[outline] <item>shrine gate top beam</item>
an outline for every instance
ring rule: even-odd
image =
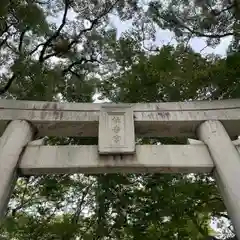
[[[206,101],[180,102],[161,103],[131,104],[93,103],[66,103],[52,102],[30,101],[24,101],[8,100],[0,99],[0,134],[4,131],[8,122],[12,120],[23,119],[29,121],[37,127],[39,136],[83,136],[98,137],[99,116],[101,108],[105,106],[111,106],[115,108],[122,107],[132,107],[133,113],[136,136],[153,136],[170,137],[185,136],[190,137],[195,136],[196,128],[203,122],[207,120],[218,120],[222,122],[228,133],[231,137],[240,135],[240,100]]]

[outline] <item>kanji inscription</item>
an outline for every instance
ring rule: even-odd
[[[133,111],[130,107],[126,108],[127,107],[110,107],[104,106],[100,113],[99,124],[99,153],[102,154],[112,153],[116,154],[118,153],[122,154],[126,153],[134,153],[135,149],[134,125],[133,115]]]

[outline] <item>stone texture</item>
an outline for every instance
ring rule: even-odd
[[[126,108],[125,105],[121,106],[122,105],[117,105],[114,107],[103,107],[100,113],[99,122],[99,133],[98,138],[99,154],[134,154],[135,150],[135,141],[134,126],[133,111],[131,107]]]
[[[155,173],[159,172],[168,173],[176,173],[211,172],[214,166],[211,157],[207,148],[204,144],[200,145],[136,145],[136,154],[132,155],[103,155],[99,156],[98,151],[98,146],[37,146],[31,145],[27,146],[23,154],[19,166],[21,174],[31,175],[31,174],[35,175],[51,173],[53,174],[62,173],[134,173]]]
[[[208,101],[184,102],[173,103],[175,102],[166,103],[124,104],[125,107],[131,107],[133,111],[135,126],[135,132],[136,136],[149,136],[176,137],[180,136],[195,137],[196,129],[202,122],[211,119],[220,120],[223,124],[230,136],[240,135],[240,100]],[[98,137],[98,124],[100,112],[102,106],[116,106],[115,104],[79,103],[64,103],[50,102],[5,100],[0,99],[0,133],[3,132],[8,121],[19,119],[24,119],[33,123],[39,129],[39,136],[89,136]]]
[[[240,163],[240,157],[239,153],[237,149],[232,142],[226,131],[224,127],[220,121],[213,120],[209,120],[201,124],[198,130],[199,139],[203,141],[208,147],[213,160],[215,166],[214,173],[215,178],[230,217],[238,237],[240,236],[240,193],[239,189]]]
[[[10,196],[12,188],[13,188],[17,177],[16,171],[19,158],[22,151],[26,144],[32,139],[33,133],[30,124],[25,121],[17,120],[10,123],[7,127],[5,131],[0,140],[0,220],[4,216]]]

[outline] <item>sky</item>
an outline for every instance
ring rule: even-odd
[[[206,44],[203,38],[199,38],[195,37],[195,38],[191,39],[190,44],[192,47],[196,52],[200,52],[204,55],[213,53],[215,54],[222,55],[222,56],[226,55],[226,51],[229,45],[231,38],[232,37],[227,37],[223,39],[222,40],[221,42],[216,48],[206,47]],[[176,41],[172,40],[174,38],[174,34],[168,30],[164,30],[160,29],[156,34],[156,42],[154,43],[158,43],[159,47],[170,42],[176,45]],[[131,22],[129,21],[123,22],[117,17],[112,15],[111,17],[111,21],[113,25],[117,28],[118,32],[118,38],[121,34],[121,33],[125,31],[131,27]]]
[[[206,47],[206,43],[204,38],[200,38],[196,37],[191,39],[189,43],[193,49],[197,52],[201,52],[202,55],[213,54],[221,55],[222,56],[226,55],[226,52],[230,42],[231,41],[231,37],[227,37],[223,38],[222,39],[219,45],[218,46],[214,48],[210,47]],[[164,44],[168,44],[170,41],[173,45],[174,44],[178,43],[172,38],[174,38],[174,34],[168,30],[164,30],[160,29],[156,33],[156,39],[155,43],[160,47]],[[115,15],[111,14],[113,15],[110,15],[110,25],[113,25],[117,30],[117,37],[120,37],[122,33],[130,28],[131,28],[131,21],[121,21],[120,18]],[[61,13],[57,19],[50,19],[55,22],[59,25],[61,24],[62,17]],[[68,19],[73,20],[76,16],[74,12],[70,11],[68,13]]]
[[[226,55],[226,52],[231,40],[231,37],[227,37],[222,39],[219,45],[218,44],[215,48],[209,47],[208,48],[204,38],[200,38],[196,37],[191,39],[189,43],[190,45],[195,51],[200,53],[204,56],[208,55],[209,54],[214,54],[224,56]],[[156,33],[156,40],[154,43],[160,48],[161,46],[169,44],[169,42],[174,45],[178,44],[177,43],[174,39],[174,33],[168,30],[159,29]],[[123,32],[124,32],[130,28],[131,28],[131,21],[126,21],[124,22],[119,19],[116,15],[111,15],[110,20],[110,24],[117,28],[117,38],[119,38]],[[96,94],[93,99],[94,99],[94,102],[99,103],[103,101],[107,102],[107,99],[102,100],[98,100],[98,94]]]

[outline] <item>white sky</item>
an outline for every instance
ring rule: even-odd
[[[190,43],[191,47],[197,52],[201,52],[202,55],[213,54],[211,53],[223,56],[225,55],[231,39],[231,37],[222,38],[221,43],[214,48],[210,47],[206,47],[206,43],[204,39],[205,38],[198,38],[196,37],[192,39],[191,38]],[[167,45],[170,41],[173,45],[174,44],[178,43],[172,38],[174,38],[174,34],[168,30],[161,30],[160,28],[160,30],[156,32],[156,39],[155,43],[160,47],[164,44]],[[131,21],[127,21],[123,22],[115,15],[110,15],[110,24],[117,28],[117,37],[120,37],[121,33],[131,28]],[[71,9],[68,13],[68,19],[73,21],[76,15]],[[49,21],[52,21],[60,25],[62,17],[62,12],[57,19],[50,18],[52,19]]]
[[[222,40],[221,42],[215,49],[210,47],[206,47],[206,44],[203,38],[199,38],[195,37],[197,38],[193,38],[190,42],[191,47],[197,52],[201,52],[204,55],[213,53],[216,54],[224,56],[229,45],[231,38],[232,37],[227,37],[223,39]],[[157,42],[159,47],[170,42],[173,44],[176,44],[176,41],[172,40],[174,36],[174,34],[168,30],[158,30],[156,34],[156,44]],[[121,34],[121,33],[125,31],[131,27],[131,21],[121,22],[121,20],[117,17],[112,15],[111,20],[113,25],[117,28],[118,32],[118,38]]]

